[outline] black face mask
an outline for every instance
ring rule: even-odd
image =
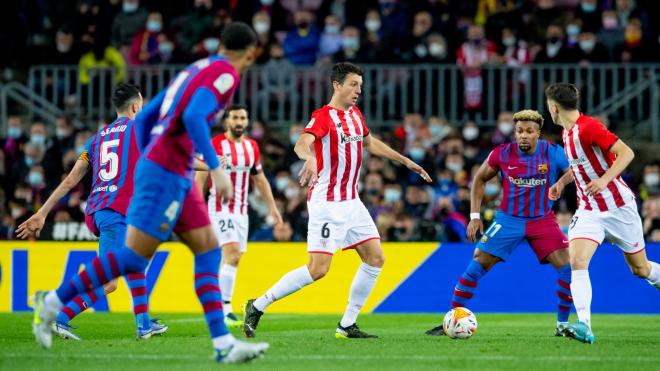
[[[561,38],[556,36],[554,36],[549,38],[548,37],[547,41],[554,44],[555,43],[560,42],[561,40]]]
[[[303,21],[298,23],[298,27],[301,29],[307,29],[309,27],[309,23],[307,21]]]

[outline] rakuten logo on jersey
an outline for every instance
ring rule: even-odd
[[[107,128],[102,131],[101,131],[100,135],[103,136],[110,134],[119,132],[123,132],[126,130],[127,126],[126,125],[122,125],[120,126],[111,128]]]
[[[342,144],[360,141],[364,140],[362,135],[348,136],[344,135],[346,134],[341,134],[341,142]]]
[[[517,186],[524,187],[529,187],[529,188],[533,187],[547,184],[547,179],[524,178],[514,178],[510,176],[509,177],[509,182]]]

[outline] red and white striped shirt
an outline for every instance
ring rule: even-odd
[[[621,207],[630,202],[634,202],[634,194],[619,175],[608,184],[606,188],[598,194],[589,196],[587,192],[587,185],[593,180],[600,178],[612,165],[615,159],[615,155],[609,151],[612,146],[619,138],[611,132],[597,119],[581,114],[575,125],[569,130],[563,130],[564,149],[575,179],[577,189],[578,209],[604,211],[612,210]]]
[[[220,198],[216,197],[216,191],[211,179],[210,181],[208,207],[209,211],[214,212],[228,211],[229,213],[233,213],[245,215],[247,212],[247,197],[249,186],[249,175],[255,174],[263,170],[260,161],[260,152],[257,142],[250,138],[244,136],[241,141],[237,143],[228,139],[225,134],[220,134],[213,138],[211,142],[217,154],[226,156],[228,163],[226,169],[231,179],[234,189],[234,197],[228,202],[221,202]]]
[[[312,118],[304,130],[305,133],[313,134],[316,138],[314,145],[316,159],[317,163],[318,179],[311,187],[308,196],[308,201],[344,201],[358,198],[357,181],[360,173],[362,158],[362,145],[363,139],[370,134],[360,110],[354,106],[345,112],[326,105],[312,113]]]

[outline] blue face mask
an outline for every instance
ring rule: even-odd
[[[387,202],[396,202],[400,200],[401,198],[401,193],[399,190],[395,189],[386,189],[384,192],[384,200]]]
[[[485,195],[490,196],[488,197],[493,197],[497,195],[499,193],[500,189],[498,185],[493,183],[487,183],[485,186]]]
[[[294,133],[290,134],[290,143],[293,145],[295,145],[300,137],[300,134],[298,133]]]
[[[43,182],[43,176],[41,173],[37,172],[30,172],[28,176],[28,181],[32,187],[41,185]]]
[[[421,148],[415,147],[416,148],[411,148],[409,152],[411,159],[417,162],[418,162],[424,159],[425,155],[425,150]]]
[[[581,6],[582,10],[586,13],[592,13],[596,11],[597,7],[597,5],[592,3],[582,3]]]
[[[147,30],[150,32],[160,32],[162,29],[162,24],[160,21],[154,20],[149,20],[146,25]]]
[[[28,166],[26,167],[32,167],[34,164],[34,160],[31,158],[26,156],[24,160],[26,165]]]
[[[9,127],[7,130],[7,134],[9,138],[13,138],[15,139],[20,137],[22,133],[21,128],[17,127]]]
[[[128,3],[126,2],[122,4],[122,10],[127,13],[133,13],[137,11],[139,6],[139,4],[137,3]]]
[[[35,144],[42,145],[45,143],[46,139],[47,138],[43,135],[39,134],[32,134],[30,138],[30,142]]]
[[[207,52],[211,53],[215,53],[218,49],[219,45],[219,40],[216,38],[209,38],[205,40],[204,39],[203,45]]]

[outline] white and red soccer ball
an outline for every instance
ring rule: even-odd
[[[443,328],[445,333],[449,338],[456,339],[469,339],[477,330],[477,319],[473,312],[464,307],[456,307],[447,312],[443,321]]]

